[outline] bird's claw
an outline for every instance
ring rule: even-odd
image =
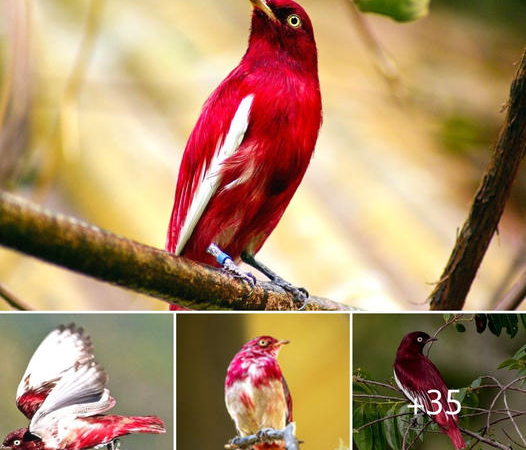
[[[285,280],[281,278],[277,277],[272,282],[281,288],[290,293],[294,297],[294,301],[301,304],[297,310],[301,311],[305,310],[309,302],[309,293],[305,288],[301,287],[297,287]]]
[[[223,269],[229,273],[236,278],[240,279],[246,282],[251,288],[253,292],[257,281],[254,275],[249,272],[244,271],[237,266],[231,259],[227,259],[223,265]]]
[[[257,439],[263,440],[267,438],[269,433],[273,431],[275,431],[271,428],[264,428],[257,431],[256,436],[259,438]]]
[[[253,294],[257,281],[254,275],[249,272],[243,271],[232,259],[229,255],[225,253],[215,244],[210,244],[208,248],[207,247],[207,252],[214,257],[224,270],[233,276],[247,283],[250,287],[250,291],[247,296],[248,298]]]

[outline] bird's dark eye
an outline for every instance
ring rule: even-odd
[[[287,22],[289,26],[293,28],[297,28],[301,27],[302,23],[302,22],[299,16],[295,14],[292,14],[287,17]]]
[[[422,337],[418,337],[417,340],[418,342],[422,342],[423,340],[423,338]]]
[[[258,344],[260,345],[258,346],[264,347],[268,345],[268,341],[265,339],[261,339]]]
[[[13,443],[13,445],[18,446],[22,443],[21,442],[20,440],[14,440]]]

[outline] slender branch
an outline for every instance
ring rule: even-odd
[[[254,289],[224,272],[122,237],[70,217],[53,213],[12,195],[0,192],[0,244],[43,260],[96,278],[101,280],[170,302],[196,309],[215,309],[220,308],[254,310],[293,310],[298,309],[292,296],[273,284],[259,281]],[[307,310],[350,310],[348,306],[325,299],[309,297]]]
[[[437,285],[430,296],[430,309],[435,310],[461,310],[474,278],[493,235],[496,230],[521,162],[526,152],[526,50],[511,86],[508,110],[493,153],[485,174],[473,201],[469,215],[458,237],[448,262]]]
[[[432,337],[436,338],[438,335],[440,333],[446,328],[452,324],[455,323],[463,318],[463,315],[459,314],[454,314],[444,324],[437,329]],[[426,356],[429,356],[430,351],[435,341],[431,341],[427,348]]]
[[[20,311],[28,311],[33,309],[20,299],[0,282],[0,297],[3,298],[6,303],[13,308]]]
[[[255,434],[243,437],[237,437],[232,439],[229,443],[225,445],[225,448],[229,450],[249,448],[255,444],[267,442],[280,441],[284,441],[286,450],[299,450],[299,443],[295,435],[295,423],[291,421],[284,429],[276,430],[269,428],[260,430]]]
[[[526,299],[526,270],[520,278],[502,299],[495,307],[495,310],[513,310],[517,309],[522,302]]]
[[[372,380],[365,379],[354,374],[353,378],[353,382],[381,386],[385,388],[393,390],[397,392],[401,392],[400,391],[397,387],[393,386],[390,384],[380,382]]]
[[[390,89],[396,100],[400,100],[402,96],[402,90],[399,70],[395,61],[390,56],[382,46],[374,34],[365,17],[359,10],[353,0],[347,0],[346,2],[349,6],[356,30],[368,51],[370,57],[375,68],[386,82]]]
[[[512,447],[484,437],[468,429],[467,429],[460,427],[459,428],[463,433],[472,437],[473,437],[479,441],[491,446],[495,448],[498,448],[504,450],[512,450]]]

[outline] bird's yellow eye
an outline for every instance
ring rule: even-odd
[[[302,22],[299,16],[295,14],[292,14],[287,17],[287,22],[289,26],[293,28],[297,28],[301,27],[302,23]]]
[[[259,342],[259,346],[264,347],[268,345],[268,341],[265,339],[261,339]]]

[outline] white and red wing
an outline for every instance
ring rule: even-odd
[[[78,328],[73,324],[66,326],[61,325],[47,336],[41,343],[33,355],[21,380],[17,389],[16,400],[17,406],[22,413],[31,419],[66,372],[72,368],[88,365],[94,361],[93,347],[88,336],[84,335],[82,328]]]
[[[60,443],[67,438],[78,418],[88,417],[104,413],[115,405],[115,400],[109,395],[109,390],[105,388],[108,380],[108,374],[97,364],[93,362],[86,365],[75,366],[66,371],[32,418],[29,427],[31,433],[40,437],[47,448],[60,448]]]
[[[249,125],[249,118],[254,96],[250,94],[243,98],[237,107],[230,123],[224,123],[217,117],[207,117],[217,95],[212,97],[205,105],[203,112],[190,138],[182,161],[176,193],[176,198],[169,228],[166,249],[177,254],[181,254],[193,231],[212,197],[222,183],[221,170],[226,160],[234,156],[239,149]],[[206,119],[219,122],[222,127],[209,129],[211,124]],[[222,113],[229,112],[217,106]]]

